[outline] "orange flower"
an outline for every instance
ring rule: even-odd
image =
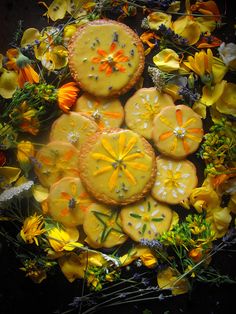
[[[125,57],[122,49],[115,51],[117,47],[117,46],[114,42],[110,45],[109,52],[106,52],[106,51],[102,49],[98,49],[97,52],[99,55],[99,57],[94,57],[91,62],[95,63],[100,64],[99,69],[100,72],[105,71],[106,75],[108,75],[108,76],[115,71],[124,72],[126,71],[125,67],[119,63],[129,61],[129,59],[126,55]]]
[[[202,48],[211,48],[218,47],[222,44],[222,40],[220,40],[220,39],[216,37],[211,35],[212,34],[205,34],[205,35],[201,37],[197,44],[197,48],[201,49]]]
[[[202,259],[203,255],[202,252],[202,248],[198,247],[198,248],[193,249],[189,252],[189,256],[193,261],[197,263],[198,262]]]
[[[24,88],[23,87],[26,82],[30,82],[31,84],[40,82],[39,81],[39,77],[38,73],[34,70],[30,64],[32,62],[27,57],[22,54],[19,50],[12,48],[7,51],[7,56],[9,60],[6,65],[7,65],[8,69],[15,70],[18,74],[18,84],[20,88]]]
[[[75,104],[79,90],[75,82],[70,82],[65,84],[58,89],[58,104],[60,109],[66,113],[68,113],[71,107]]]

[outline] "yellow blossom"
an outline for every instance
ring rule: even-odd
[[[40,32],[35,28],[29,28],[25,30],[21,39],[21,47],[25,47],[29,45],[35,44],[35,40],[36,41],[40,39]]]
[[[31,165],[31,161],[34,156],[35,152],[33,144],[29,141],[20,141],[17,146],[17,159],[19,163],[21,168],[26,172],[28,172],[30,169]]]
[[[216,103],[216,108],[220,113],[232,115],[232,116],[236,117],[236,84],[232,83],[228,83],[224,85],[224,89],[223,92],[220,97]]]
[[[0,188],[11,184],[16,181],[19,177],[21,172],[21,169],[20,168],[5,166],[4,167],[0,167],[0,177],[1,179],[0,184]]]
[[[35,242],[36,245],[39,245],[37,237],[45,233],[45,229],[43,228],[44,222],[43,217],[34,213],[34,215],[26,218],[24,221],[20,234],[23,240],[27,243],[31,244]]]
[[[16,72],[12,71],[8,71],[4,69],[3,68],[0,78],[0,94],[3,98],[8,99],[12,97],[18,86],[18,76]]]
[[[187,279],[185,278],[181,278],[180,280],[181,275],[178,271],[170,267],[167,268],[162,270],[158,272],[157,279],[158,284],[161,290],[162,289],[171,289],[173,295],[177,295],[187,293],[189,289],[189,285]]]
[[[155,267],[157,264],[157,260],[155,256],[150,252],[149,253],[145,253],[140,256],[140,258],[142,262],[146,267],[151,268]]]
[[[225,208],[217,207],[219,208],[215,208],[209,215],[208,213],[206,220],[211,223],[211,227],[212,229],[215,233],[216,238],[220,238],[224,236],[228,230],[230,222],[231,222],[232,218],[230,214],[230,210],[226,207]]]
[[[55,252],[70,251],[74,250],[76,248],[83,246],[81,243],[71,241],[71,239],[69,233],[64,230],[60,228],[55,227],[51,229],[50,229],[47,234],[48,240],[52,248]]]
[[[153,12],[149,14],[147,18],[150,29],[154,30],[158,30],[161,24],[165,25],[167,28],[171,27],[171,15],[161,12]]]
[[[174,50],[166,48],[166,49],[161,50],[160,52],[153,57],[153,61],[158,68],[162,71],[167,72],[172,72],[178,70],[180,66],[179,64],[180,60],[178,55]]]

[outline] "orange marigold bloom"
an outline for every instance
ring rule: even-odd
[[[76,83],[74,82],[70,82],[65,84],[58,89],[58,104],[60,109],[66,113],[68,113],[70,109],[75,103],[77,99],[77,95],[79,91],[79,88],[78,88]]]
[[[45,229],[43,227],[44,223],[43,216],[35,214],[34,212],[34,215],[26,218],[24,221],[20,234],[22,238],[25,242],[30,244],[34,243],[37,245],[39,245],[37,237],[45,233]]]
[[[9,60],[6,65],[7,65],[8,69],[15,70],[18,74],[18,84],[20,88],[24,88],[23,87],[26,82],[30,82],[31,84],[35,83],[39,83],[39,76],[38,74],[33,68],[30,64],[31,60],[22,54],[19,50],[12,48],[7,51],[7,56]]]

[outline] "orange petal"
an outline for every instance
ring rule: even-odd
[[[172,131],[168,131],[164,133],[159,136],[159,140],[162,141],[170,137],[173,133]]]
[[[189,144],[184,140],[181,142],[183,143],[183,147],[187,155],[188,153],[189,155],[190,147],[189,149]]]
[[[179,126],[181,127],[183,123],[183,119],[182,112],[180,109],[177,109],[176,112],[176,119]]]

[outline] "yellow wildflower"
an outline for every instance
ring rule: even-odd
[[[23,226],[20,232],[20,235],[25,242],[31,244],[35,242],[36,245],[39,245],[37,237],[45,233],[45,229],[43,228],[44,222],[43,217],[34,213],[34,215],[26,218],[23,224]]]
[[[170,267],[167,268],[162,270],[158,272],[157,279],[158,284],[161,290],[162,289],[171,289],[173,295],[177,295],[187,293],[189,289],[189,285],[187,279],[185,278],[181,278],[180,280],[181,275],[178,271]]]

